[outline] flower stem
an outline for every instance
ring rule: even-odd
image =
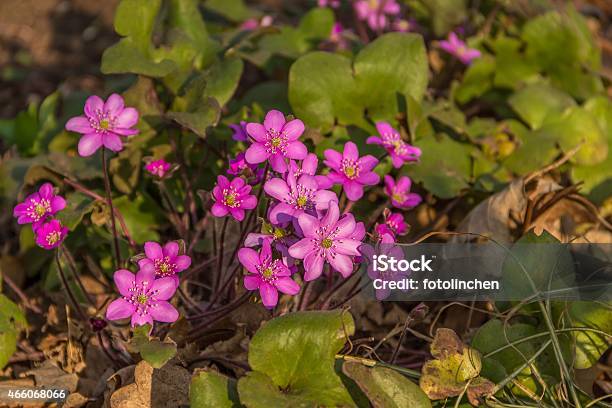
[[[59,250],[57,250],[55,258],[58,269],[59,275],[63,285],[73,305],[81,318],[85,322],[87,322],[87,317],[73,293],[69,285],[62,267],[61,265],[60,258]]]
[[[223,264],[223,258],[225,246],[225,237],[229,218],[225,217],[221,231],[220,239],[218,248],[218,252],[217,259],[218,259],[217,266],[217,270],[215,274],[214,290],[215,294],[219,289],[220,283],[222,278]]]
[[[111,189],[110,182],[105,154],[105,149],[103,148],[101,153],[102,159],[103,171],[107,205],[109,206],[111,218],[111,224],[113,236],[115,259],[115,266],[118,270],[121,264],[120,250],[119,247],[118,236],[116,228],[114,209],[111,194]]]
[[[60,249],[64,256],[67,261],[68,265],[73,277],[76,281],[84,295],[87,299],[90,305],[96,308],[96,304],[89,294],[79,276],[77,270],[75,261],[68,249],[65,245],[60,245]]]

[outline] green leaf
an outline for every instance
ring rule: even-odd
[[[117,190],[125,194],[131,194],[138,182],[142,163],[142,154],[140,149],[129,148],[122,151],[116,156],[111,159],[109,165],[109,171],[112,177],[113,183]]]
[[[124,37],[130,37],[133,46],[145,55],[149,52],[151,36],[155,25],[155,20],[161,5],[161,0],[122,0],[118,6],[115,13],[114,26],[117,33]]]
[[[569,312],[572,327],[586,327],[599,330],[609,334],[612,333],[612,304],[608,303],[582,302],[573,302],[570,307]],[[575,331],[573,335],[575,343],[575,368],[581,369],[588,368],[595,364],[603,354],[611,345],[610,338],[596,333],[585,331]]]
[[[5,296],[0,294],[0,368],[4,368],[10,358],[16,350],[17,341],[20,331],[28,327],[23,311],[14,303]]]
[[[159,217],[159,210],[148,196],[141,193],[131,199],[125,195],[113,200],[114,206],[120,211],[124,218],[128,229],[135,242],[141,244],[147,241],[159,241],[159,236],[156,230],[158,224],[157,220]]]
[[[502,35],[495,39],[493,46],[495,52],[496,64],[494,79],[494,85],[498,87],[514,89],[518,86],[536,75],[537,75],[538,67],[534,62],[526,58],[520,51],[522,44],[520,40]]]
[[[233,22],[241,22],[249,18],[253,14],[245,4],[243,0],[206,0],[204,4],[206,8],[219,14]]]
[[[550,113],[560,113],[567,108],[576,105],[573,98],[558,89],[542,83],[536,83],[527,86],[514,94],[508,99],[510,105],[525,122],[529,124],[532,129],[538,129]]]
[[[213,371],[199,371],[193,375],[190,388],[190,406],[193,408],[228,408],[241,406],[238,399],[237,386],[236,381]]]
[[[357,362],[344,362],[343,367],[343,372],[357,383],[361,389],[368,397],[373,406],[378,407],[394,407],[429,408],[432,406],[430,401],[420,388],[414,383],[402,375],[391,369],[382,367],[367,367]]]
[[[451,198],[456,196],[462,189],[467,188],[470,175],[471,163],[470,155],[473,148],[472,146],[457,142],[444,134],[440,134],[438,139],[433,136],[420,139],[414,143],[423,151],[418,165],[408,167],[406,171],[416,182],[421,182],[428,191],[441,198]]]
[[[373,119],[392,119],[399,110],[398,96],[411,97],[417,101],[421,100],[427,84],[428,67],[422,37],[414,34],[390,33],[381,36],[363,49],[356,57],[353,66],[349,59],[338,54],[315,52],[303,56],[292,65],[289,75],[289,100],[295,113],[310,126],[325,131],[329,131],[336,121],[344,125],[354,124],[366,129],[370,128],[362,116],[366,109]]]
[[[204,95],[215,98],[221,106],[225,105],[230,99],[234,93],[237,87],[243,71],[244,64],[242,59],[230,57],[222,60],[212,65],[207,73],[207,84]]]
[[[467,17],[467,0],[431,0],[423,3],[429,12],[431,17],[433,29],[436,36],[439,37],[449,32],[456,26],[465,21]]]
[[[65,227],[72,231],[76,229],[81,222],[84,216],[93,210],[93,199],[79,192],[75,192],[67,195],[66,198],[67,206],[56,215]]]
[[[171,359],[176,355],[177,349],[176,343],[167,339],[163,342],[156,338],[151,338],[149,334],[152,328],[149,324],[133,328],[133,336],[129,344],[130,348],[135,352],[140,353],[141,357],[150,364],[153,368],[160,369]]]
[[[254,371],[239,380],[238,386],[241,402],[251,407],[288,406],[334,406],[338,405],[353,406],[353,402],[341,380],[334,370],[335,355],[344,345],[347,339],[354,331],[354,321],[347,311],[301,312],[284,315],[268,322],[254,335],[249,347],[249,364]]]
[[[488,55],[484,55],[472,63],[467,69],[460,84],[459,83],[453,91],[454,98],[459,104],[464,104],[477,97],[481,96],[491,89],[493,84],[493,77],[496,70],[496,59]]]

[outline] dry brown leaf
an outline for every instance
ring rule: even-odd
[[[34,377],[35,385],[38,387],[42,387],[54,389],[62,389],[70,391],[71,393],[76,391],[79,379],[77,375],[73,373],[68,373],[66,372],[49,360],[45,360],[39,367],[28,371],[24,375]]]

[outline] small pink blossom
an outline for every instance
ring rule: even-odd
[[[253,140],[253,142],[246,152],[246,159],[248,163],[255,164],[261,163],[268,160],[273,170],[280,173],[287,172],[287,166],[286,159],[292,159],[299,160],[304,159],[307,155],[307,150],[305,145],[297,139],[304,133],[304,125],[301,120],[296,119],[286,122],[284,114],[276,110],[272,110],[267,113],[263,124],[255,123],[247,123],[247,132]]]
[[[338,204],[334,201],[330,201],[328,210],[325,216],[320,219],[305,213],[298,216],[298,222],[303,234],[304,238],[292,245],[289,249],[289,254],[296,259],[303,259],[305,272],[304,279],[308,281],[314,280],[322,274],[324,263],[328,263],[345,278],[351,275],[353,271],[353,256],[360,256],[359,248],[361,241],[351,238],[355,232],[356,223],[352,214],[345,214],[341,219]]]
[[[398,208],[405,209],[409,209],[418,205],[422,200],[421,196],[415,193],[410,193],[411,185],[411,181],[409,177],[405,176],[400,177],[397,182],[390,176],[386,175],[384,178],[385,184],[385,191],[390,198],[392,205]]]
[[[172,167],[172,165],[163,159],[158,160],[152,161],[145,165],[145,170],[150,173],[150,174],[159,178],[164,178],[167,173]]]
[[[114,274],[114,282],[121,296],[109,304],[106,313],[107,320],[118,320],[131,317],[131,327],[147,324],[153,325],[154,321],[171,323],[178,319],[179,313],[168,300],[173,296],[177,288],[174,280],[170,277],[155,279],[155,273],[151,270],[141,270],[135,275],[126,269],[119,269]]]
[[[346,34],[348,30],[345,29],[340,22],[336,22],[333,26],[329,37],[329,41],[337,46],[337,48],[342,50],[348,48],[348,42],[346,38]]]
[[[247,121],[242,121],[241,120],[239,124],[230,124],[229,126],[233,131],[232,139],[236,141],[242,141],[244,142],[248,140],[248,136],[246,131],[246,127]]]
[[[16,205],[13,211],[13,216],[17,218],[18,224],[22,224],[31,223],[34,231],[49,217],[55,214],[65,208],[66,202],[63,197],[54,194],[53,184],[49,183],[44,183],[38,191],[26,197],[25,201]]]
[[[365,143],[370,144],[377,144],[383,146],[391,156],[393,166],[396,168],[400,168],[405,162],[418,161],[422,151],[417,147],[412,146],[402,140],[400,133],[396,130],[387,122],[377,122],[376,127],[380,137],[376,136],[370,136]]]
[[[321,7],[325,7],[338,8],[340,5],[340,0],[318,0],[318,6]]]
[[[89,97],[86,102],[84,108],[85,115],[72,118],[65,124],[67,130],[83,134],[79,141],[78,148],[79,155],[86,157],[92,155],[101,147],[105,147],[114,152],[121,151],[123,147],[122,137],[132,136],[138,133],[138,129],[132,129],[138,122],[140,113],[133,107],[124,107],[124,99],[119,94],[111,94],[105,103],[100,97],[94,95]]]
[[[246,20],[242,23],[240,27],[242,30],[251,31],[261,28],[271,26],[273,22],[273,17],[268,15],[264,15],[260,20],[253,18]]]
[[[212,207],[211,211],[214,216],[219,217],[230,215],[238,221],[243,221],[245,214],[245,210],[251,210],[257,206],[257,198],[250,194],[252,187],[246,184],[245,180],[240,177],[234,178],[231,182],[223,175],[217,176],[217,185],[214,187],[212,195],[215,202]]]
[[[481,52],[477,49],[469,48],[465,42],[460,39],[455,32],[450,32],[447,40],[443,40],[439,42],[440,48],[459,59],[462,63],[468,65],[475,59],[481,57]]]
[[[291,277],[292,273],[289,267],[280,259],[274,259],[272,254],[271,245],[269,240],[264,240],[261,251],[258,253],[254,250],[250,248],[241,248],[238,252],[238,258],[242,265],[246,268],[249,273],[244,278],[244,285],[247,290],[259,290],[263,303],[266,308],[272,308],[276,306],[278,302],[278,291],[290,295],[295,295],[299,293],[300,287]]]
[[[384,213],[384,223],[375,225],[375,230],[380,237],[385,236],[383,235],[388,234],[395,238],[397,234],[398,235],[402,235],[406,233],[408,228],[407,224],[405,223],[403,215],[399,213],[392,213],[390,210],[386,209]]]
[[[177,274],[187,269],[191,264],[191,258],[184,254],[180,254],[180,245],[173,241],[167,243],[162,247],[158,242],[149,241],[144,244],[145,258],[139,260],[138,264],[141,270],[153,271],[156,278],[172,277],[178,287],[179,281]]]
[[[249,184],[253,185],[257,184],[263,180],[264,173],[264,169],[256,164],[250,164],[246,161],[244,152],[239,152],[234,159],[230,159],[229,164],[229,169],[227,170],[227,174],[238,176],[242,176],[249,180]]]
[[[385,29],[387,26],[389,17],[395,16],[400,13],[400,5],[394,0],[358,0],[354,2],[354,7],[359,20],[366,21],[369,27],[374,31],[379,31]]]
[[[59,220],[54,219],[41,225],[35,230],[36,236],[35,241],[38,246],[44,249],[49,250],[56,248],[63,242],[69,232],[68,228],[64,227]]]
[[[325,150],[324,155],[326,159],[324,162],[331,170],[327,177],[330,182],[334,184],[341,184],[348,199],[352,201],[358,201],[363,195],[363,187],[369,185],[375,185],[379,183],[380,178],[376,173],[372,171],[379,161],[374,156],[368,155],[359,158],[359,152],[355,143],[351,142],[347,142],[344,147],[343,154],[331,149]]]

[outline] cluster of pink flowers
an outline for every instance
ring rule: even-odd
[[[139,271],[135,274],[125,269],[117,270],[114,274],[114,282],[121,297],[111,302],[107,308],[106,315],[107,320],[118,320],[130,318],[132,327],[148,324],[153,325],[154,321],[171,323],[178,319],[179,313],[169,301],[174,295],[179,285],[178,273],[187,269],[191,264],[191,258],[182,253],[179,242],[168,242],[162,247],[158,242],[146,242],[144,246],[145,253],[138,262]]]
[[[404,32],[408,31],[412,28],[412,24],[408,21],[401,18],[401,8],[399,3],[395,0],[357,0],[353,2],[353,6],[358,19],[366,22],[372,31],[378,32],[389,29],[396,31]]]
[[[443,40],[439,42],[440,48],[459,59],[462,63],[468,65],[474,60],[481,57],[481,52],[477,49],[469,48],[465,42],[460,39],[455,32],[450,32],[448,36],[447,40]]]
[[[263,123],[243,123],[234,127],[235,139],[249,144],[245,152],[239,154],[231,163],[227,173],[238,176],[231,180],[220,174],[212,194],[215,202],[211,210],[216,217],[231,216],[238,221],[245,219],[245,211],[253,210],[258,204],[245,175],[261,174],[262,166],[269,169],[266,179],[257,177],[269,202],[263,232],[247,234],[244,245],[238,252],[238,259],[247,271],[243,284],[249,290],[259,290],[264,305],[269,308],[276,306],[279,292],[295,296],[299,291],[301,286],[291,277],[302,270],[302,280],[307,282],[319,278],[328,267],[328,273],[336,271],[346,278],[352,274],[362,255],[359,249],[366,235],[365,223],[356,221],[354,215],[346,211],[341,215],[339,196],[331,189],[337,184],[347,200],[356,201],[363,197],[365,188],[378,185],[381,178],[374,170],[380,160],[370,155],[360,155],[357,145],[350,141],[345,144],[341,152],[330,149],[324,151],[326,174],[317,174],[319,160],[299,139],[305,130],[303,122],[298,119],[286,120],[283,113],[273,110],[267,113]],[[378,123],[379,136],[371,136],[368,142],[381,145],[390,154],[395,167],[418,160],[421,153],[419,149],[404,142],[399,133],[387,123]],[[392,213],[387,209],[384,214],[385,222],[374,227],[378,238],[393,242],[397,236],[404,234],[408,228],[400,213]],[[400,209],[412,208],[420,202],[420,196],[409,191],[411,183],[408,177],[404,176],[391,186],[390,201]]]
[[[157,178],[161,179],[165,178],[172,168],[172,164],[167,162],[163,159],[159,159],[151,161],[145,165],[145,169],[148,173]]]
[[[68,232],[68,228],[64,227],[59,220],[53,218],[57,213],[66,207],[66,202],[64,198],[55,194],[52,183],[44,183],[38,191],[28,196],[23,202],[18,204],[14,207],[13,214],[17,219],[18,224],[32,224],[32,228],[36,236],[35,240],[36,244],[42,248],[49,250],[56,248],[63,242]]]

